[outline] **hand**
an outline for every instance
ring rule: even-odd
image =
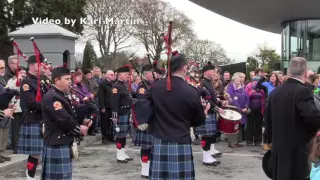
[[[201,98],[201,103],[203,107],[206,107],[206,103],[207,104],[205,100],[201,97],[200,100]]]
[[[205,108],[206,111],[209,111],[211,107],[210,103],[207,103],[206,107]]]
[[[228,101],[222,101],[222,106],[225,106],[229,104]]]
[[[83,125],[80,125],[80,134],[84,136],[86,136],[87,135],[88,127]]]
[[[12,118],[14,110],[12,108],[8,108],[4,110],[3,111],[5,117],[9,117]]]
[[[105,113],[105,108],[101,109],[101,112],[104,113]]]
[[[242,111],[243,113],[247,113],[248,111],[248,109],[247,108],[243,108]]]
[[[116,118],[109,118],[111,119],[113,123],[117,123],[118,121],[118,119]]]
[[[224,112],[225,111],[221,108],[219,108],[218,112],[220,113],[218,114],[223,114]]]
[[[92,99],[94,99],[94,95],[92,94],[91,93],[89,97]]]
[[[83,121],[83,125],[88,126],[86,127],[91,127],[92,124],[92,120],[90,119],[84,119]]]
[[[85,102],[88,102],[90,100],[88,99],[90,98],[87,97],[83,98],[84,103]]]

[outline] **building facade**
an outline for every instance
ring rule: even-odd
[[[261,0],[250,1],[228,0],[224,1],[214,0],[189,0],[194,3],[218,14],[249,26],[266,31],[282,35],[281,65],[281,69],[286,72],[289,60],[293,57],[297,56],[304,57],[308,60],[308,67],[314,71],[317,71],[320,66],[320,12],[318,8],[320,5],[320,0],[267,0],[269,1]]]

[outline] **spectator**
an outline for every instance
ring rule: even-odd
[[[18,59],[16,55],[13,55],[9,57],[8,60],[8,68],[7,66],[6,71],[4,77],[4,78],[7,83],[9,79],[13,78],[16,73],[17,67]]]
[[[131,88],[132,86],[132,92],[136,92],[136,90],[138,86],[138,85],[141,81],[141,80],[140,76],[136,75],[135,75],[133,79],[133,82]]]
[[[20,99],[17,99],[16,100],[14,96],[11,100],[10,105],[15,105],[16,107],[16,109],[13,114],[14,120],[11,120],[11,126],[9,134],[9,138],[11,139],[11,143],[14,154],[18,153],[17,152],[17,145],[19,137],[19,131],[22,119],[22,110],[20,106]],[[15,75],[13,78],[9,79],[8,83],[8,87],[11,89],[15,89],[19,91],[20,91],[20,87],[18,86],[17,88],[16,84],[17,78]],[[26,71],[24,68],[20,68],[18,71],[18,79],[21,81],[26,75]],[[14,104],[15,99],[16,101]]]

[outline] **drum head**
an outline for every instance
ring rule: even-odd
[[[221,114],[219,115],[225,119],[233,121],[236,121],[241,120],[242,116],[239,112],[233,110],[227,109],[225,109],[223,114],[222,112]]]

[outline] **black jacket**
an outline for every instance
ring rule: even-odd
[[[76,113],[74,108],[71,104],[71,102],[67,95],[62,92],[53,86],[43,98],[42,113],[45,126],[44,143],[48,145],[57,145],[70,144],[74,141],[74,137],[79,137],[80,133],[80,125],[82,122],[77,121]]]
[[[100,107],[100,109],[109,109],[111,108],[110,103],[110,99],[112,86],[112,82],[106,81],[108,80],[104,80],[100,83],[98,93],[98,100]]]
[[[190,126],[199,126],[204,124],[206,117],[200,98],[200,94],[195,88],[191,86],[180,77],[172,76],[171,82],[172,90],[170,91],[167,90],[167,80],[165,79],[158,80],[154,82],[150,90],[152,102],[153,102],[155,117],[151,122],[149,126],[149,132],[154,136],[163,140],[176,143],[189,144],[191,143],[190,132]]]
[[[308,150],[307,145],[320,127],[320,112],[316,107],[312,90],[308,86],[297,80],[290,77],[289,79],[272,91],[268,99],[267,118],[268,125],[266,130],[268,135],[267,139],[272,143],[272,155],[271,159],[272,163],[274,180],[302,180],[309,176]]]

